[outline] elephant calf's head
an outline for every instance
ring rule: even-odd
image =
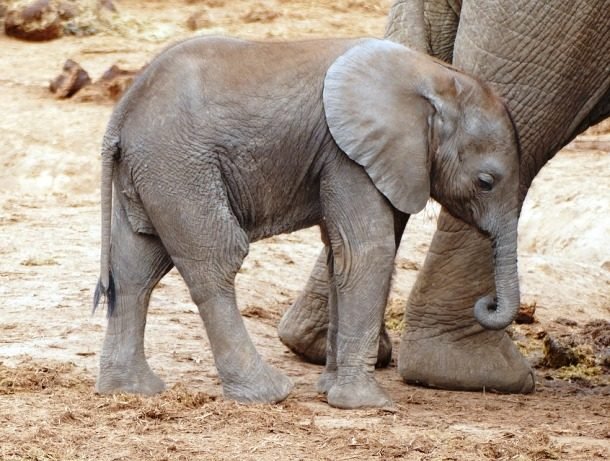
[[[332,64],[325,77],[324,104],[329,129],[337,145],[353,160],[363,166],[376,186],[398,210],[410,214],[421,211],[431,195],[455,216],[473,225],[491,237],[494,248],[497,304],[490,293],[475,303],[475,317],[485,328],[502,329],[511,323],[519,307],[519,291],[517,271],[517,224],[519,209],[518,189],[519,181],[519,143],[515,127],[504,104],[485,84],[425,55],[388,41],[378,40],[365,40],[349,50]]]

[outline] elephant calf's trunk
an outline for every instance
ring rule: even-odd
[[[518,312],[520,304],[520,296],[517,261],[517,222],[505,229],[501,236],[494,239],[494,256],[495,278],[497,299],[490,295],[482,297],[474,305],[474,316],[481,325],[487,329],[498,330],[504,329],[511,324]]]

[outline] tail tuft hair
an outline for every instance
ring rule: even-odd
[[[108,287],[103,287],[101,280],[102,279],[98,280],[93,299],[93,304],[92,315],[96,310],[103,295],[104,299],[105,298],[107,306],[107,317],[110,318],[115,310],[116,302],[116,295],[114,282],[111,271],[109,274],[109,279]]]

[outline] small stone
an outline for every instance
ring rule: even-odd
[[[251,9],[244,14],[241,18],[245,23],[268,23],[273,21],[281,15],[277,12],[272,10],[261,4],[255,4]]]
[[[559,368],[571,365],[575,365],[579,363],[579,354],[568,344],[563,344],[560,340],[552,338],[551,336],[547,334],[544,339],[543,343],[544,355],[543,364],[551,368]]]
[[[578,323],[575,321],[574,320],[562,317],[558,317],[560,318],[555,319],[555,323],[557,323],[563,325],[573,327],[578,326]]]
[[[521,304],[518,312],[515,318],[515,322],[518,324],[531,324],[535,322],[534,314],[536,309],[536,303],[534,302],[531,304]]]
[[[83,87],[91,83],[91,80],[88,74],[79,64],[69,58],[65,63],[63,67],[62,73],[51,82],[49,88],[51,92],[55,94],[56,97],[62,99],[71,97]]]
[[[113,0],[100,0],[100,2],[99,3],[101,8],[116,13],[117,11],[116,7],[112,1]]]
[[[194,31],[199,29],[211,27],[213,22],[210,20],[208,12],[204,10],[193,14],[187,19],[186,24],[189,29]]]
[[[74,18],[80,14],[80,9],[76,4],[65,1],[58,3],[57,10],[59,15],[62,20],[69,20]]]

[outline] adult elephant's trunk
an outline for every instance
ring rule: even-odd
[[[515,217],[509,224],[500,227],[499,232],[492,236],[493,241],[496,295],[496,300],[491,296],[486,296],[480,299],[475,303],[474,310],[475,317],[480,324],[487,329],[498,330],[504,329],[512,323],[519,309],[520,297],[517,257],[517,229],[518,221]]]

